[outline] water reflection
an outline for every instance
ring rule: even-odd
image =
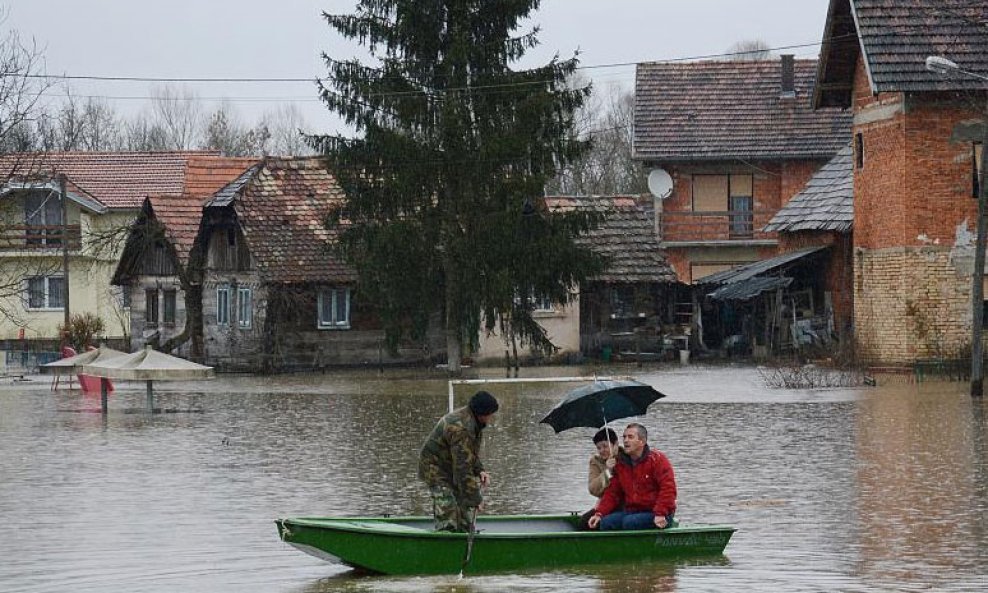
[[[158,407],[183,413],[145,415],[143,385],[125,386],[111,397],[109,417],[83,410],[99,410],[98,399],[48,391],[47,385],[0,385],[0,552],[0,592],[33,593],[71,589],[79,593],[414,591],[827,591],[881,592],[910,590],[981,591],[988,577],[988,483],[985,403],[966,397],[964,384],[899,384],[878,389],[795,392],[765,389],[754,369],[672,367],[647,370],[640,377],[670,396],[653,404],[645,418],[652,444],[667,453],[675,467],[680,488],[679,517],[685,522],[725,522],[740,528],[722,559],[714,562],[588,567],[584,569],[475,577],[366,577],[303,555],[278,541],[273,518],[289,516],[428,513],[430,501],[416,478],[417,451],[425,435],[446,408],[446,382],[401,372],[260,378],[230,377],[204,384],[171,385],[155,394]],[[592,429],[554,433],[537,422],[571,385],[497,386],[502,411],[487,440],[487,463],[495,479],[488,497],[492,513],[582,512],[594,502],[584,487]],[[589,370],[552,368],[544,373],[583,374]]]
[[[470,576],[461,579],[456,576],[439,576],[400,578],[377,576],[357,576],[345,574],[317,580],[294,591],[294,593],[321,593],[389,591],[393,592],[478,593],[509,591],[561,591],[607,593],[671,593],[678,591],[677,570],[682,570],[679,565],[670,563],[650,563],[646,564],[606,565],[546,572],[523,573],[507,575]],[[725,557],[700,560],[683,566],[696,568],[703,566],[723,566],[729,564]]]

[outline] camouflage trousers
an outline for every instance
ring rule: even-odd
[[[437,531],[446,531],[465,532],[469,531],[472,518],[477,508],[463,506],[457,499],[453,490],[447,486],[440,485],[429,488],[433,503],[433,513],[435,520],[435,527]]]

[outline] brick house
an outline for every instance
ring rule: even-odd
[[[56,352],[59,339],[57,327],[63,322],[66,304],[72,314],[89,312],[102,319],[106,329],[103,337],[113,342],[123,341],[131,332],[128,296],[110,283],[124,245],[127,228],[139,214],[146,195],[178,195],[185,191],[198,162],[219,157],[215,151],[172,151],[168,152],[63,152],[3,155],[0,164],[5,180],[0,195],[0,273],[11,286],[21,286],[0,304],[0,349],[17,356],[35,351]],[[61,235],[65,231],[68,244],[68,303],[65,298],[65,266],[62,260]],[[63,215],[58,180],[60,174],[66,177],[67,198]]]
[[[964,78],[947,78],[925,70],[925,59],[933,54],[949,58],[968,70],[988,76],[988,6],[955,0],[832,0],[829,7],[813,102],[817,108],[849,107],[853,113],[854,262],[853,266],[855,336],[863,359],[901,364],[925,357],[958,355],[970,345],[973,249],[977,203],[974,196],[983,134],[986,83]]]
[[[356,292],[356,273],[334,253],[337,232],[324,224],[329,214],[344,204],[343,192],[320,158],[265,158],[207,200],[193,250],[200,249],[203,255],[201,272],[204,355],[205,363],[226,368],[278,370],[309,369],[338,365],[374,365],[424,361],[431,357],[430,344],[403,344],[396,357],[388,354],[378,317]]]
[[[129,230],[112,283],[123,290],[129,303],[131,334],[129,347],[135,350],[149,344],[171,352],[173,343],[180,355],[187,357],[202,358],[201,318],[188,319],[187,313],[198,309],[187,306],[187,301],[199,302],[201,287],[190,266],[194,241],[200,225],[204,201],[256,163],[258,159],[217,157],[191,159],[189,164],[184,193],[175,195],[152,195],[145,198],[139,214]]]
[[[778,232],[780,252],[787,253],[816,246],[829,246],[815,271],[818,281],[810,298],[823,305],[822,310],[827,319],[828,331],[841,339],[853,337],[853,220],[854,216],[852,150],[849,144],[839,152],[810,179],[805,188],[780,209],[765,228],[766,232]]]
[[[672,193],[658,203],[660,240],[680,281],[690,284],[707,275],[770,257],[779,253],[779,234],[763,229],[778,210],[805,185],[814,173],[849,142],[850,114],[839,108],[813,110],[810,105],[817,62],[785,56],[780,60],[744,61],[706,61],[682,63],[644,63],[637,65],[633,157],[649,169],[665,169],[673,180]]]

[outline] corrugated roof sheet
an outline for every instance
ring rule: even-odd
[[[985,82],[962,76],[949,77],[925,70],[925,61],[928,56],[939,55],[954,61],[963,69],[988,77],[988,3],[968,0],[831,0],[822,51],[818,82],[823,86],[814,101],[819,105],[850,105],[852,65],[862,47],[875,92],[983,90]],[[836,40],[827,44],[826,37]]]
[[[764,229],[765,232],[819,230],[842,232],[849,232],[853,225],[853,156],[852,149],[849,145],[844,148],[812,177],[801,192],[796,195],[776,213]]]
[[[850,136],[851,113],[839,108],[813,110],[810,103],[816,71],[816,60],[794,60],[795,98],[781,98],[782,65],[780,60],[754,61],[711,61],[667,63],[642,63],[637,66],[634,124],[634,159],[661,162],[763,158],[784,160],[814,158],[830,158],[846,144]]]
[[[604,272],[593,280],[612,283],[676,282],[677,278],[657,240],[654,222],[654,212],[651,207],[641,204],[632,196],[553,196],[544,198],[549,211],[582,208],[605,213],[606,219],[602,225],[577,241],[588,245],[596,252],[607,257],[610,263]]]
[[[790,252],[743,266],[709,275],[698,280],[696,284],[711,285],[715,284],[724,285],[745,281],[755,277],[775,270],[809,255],[829,248],[829,246],[814,246]]]
[[[787,287],[794,281],[789,277],[767,277],[757,276],[746,280],[722,286],[707,295],[712,299],[724,301],[731,300],[747,301],[765,292]]]

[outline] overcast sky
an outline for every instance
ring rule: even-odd
[[[48,72],[75,76],[313,78],[324,75],[320,52],[338,56],[354,55],[353,47],[339,39],[320,17],[321,12],[348,13],[356,3],[352,0],[175,0],[0,0],[8,12],[5,27],[16,29],[24,38],[34,38],[44,50]],[[738,40],[761,39],[773,47],[820,43],[829,0],[545,0],[532,22],[541,25],[541,46],[525,61],[528,66],[544,61],[557,52],[564,57],[579,49],[584,66],[684,58],[722,53]],[[286,102],[293,102],[302,110],[312,127],[326,131],[336,124],[316,99],[313,83],[175,83],[196,92],[202,99],[227,98],[245,120],[252,120]],[[70,82],[74,95],[106,97],[123,114],[141,110],[153,84],[139,82]],[[634,66],[588,69],[584,72],[594,80],[597,90],[614,83],[633,88]],[[786,50],[802,57],[816,57],[818,46]]]

